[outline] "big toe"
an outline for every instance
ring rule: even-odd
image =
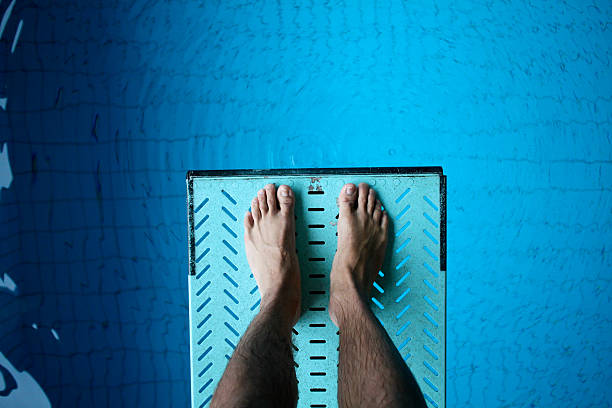
[[[279,203],[280,209],[282,214],[288,214],[292,213],[294,206],[293,190],[289,186],[285,185],[280,185],[277,190],[277,198]]]
[[[338,200],[338,205],[340,209],[340,213],[346,212],[350,212],[355,207],[355,203],[357,198],[357,190],[356,186],[352,183],[347,183],[349,184],[344,185],[340,193]]]

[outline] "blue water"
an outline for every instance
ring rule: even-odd
[[[188,169],[442,165],[448,177],[448,240],[447,401],[449,407],[602,407],[612,402],[612,141],[612,4],[608,2],[439,2],[429,1],[353,2],[123,1],[17,1],[0,40],[0,97],[7,97],[6,110],[0,110],[0,148],[6,143],[13,179],[0,193],[0,278],[0,351],[17,370],[29,372],[53,406],[186,406],[189,402],[185,174]],[[24,23],[13,53],[13,41],[20,19]],[[8,8],[9,0],[0,3],[0,14]]]

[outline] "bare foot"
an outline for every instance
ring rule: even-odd
[[[388,214],[381,209],[381,202],[377,200],[374,190],[364,183],[360,184],[358,189],[350,182],[342,188],[338,201],[339,210],[338,227],[338,247],[333,263],[330,278],[330,296],[329,311],[332,321],[339,327],[339,322],[355,303],[361,301],[367,301],[372,285],[383,262],[387,243],[388,221]]]
[[[273,309],[287,325],[293,326],[299,317],[301,292],[300,287],[300,274],[295,242],[294,194],[290,187],[284,185],[280,185],[277,192],[274,184],[267,184],[264,189],[259,190],[257,196],[251,202],[251,212],[246,212],[244,220],[245,232],[244,236],[247,260],[258,285],[261,296],[261,303],[260,310]]]

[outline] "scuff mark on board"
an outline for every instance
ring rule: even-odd
[[[322,177],[311,177],[310,180],[310,184],[308,187],[308,191],[322,191],[322,188],[320,184],[321,178]]]

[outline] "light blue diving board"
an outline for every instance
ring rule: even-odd
[[[217,384],[242,334],[259,308],[259,293],[246,261],[243,239],[243,216],[256,192],[267,183],[288,184],[296,194],[297,247],[302,276],[302,317],[294,328],[293,339],[300,407],[320,406],[337,407],[338,333],[328,314],[329,274],[337,241],[336,233],[337,197],[343,184],[366,182],[374,188],[392,220],[386,261],[372,290],[372,308],[415,376],[431,408],[445,407],[446,368],[445,362],[446,322],[446,180],[440,167],[427,168],[301,169],[282,170],[192,171],[187,174],[190,266],[189,277],[189,305],[192,407],[204,407],[208,405]],[[312,376],[312,372],[326,374]]]

